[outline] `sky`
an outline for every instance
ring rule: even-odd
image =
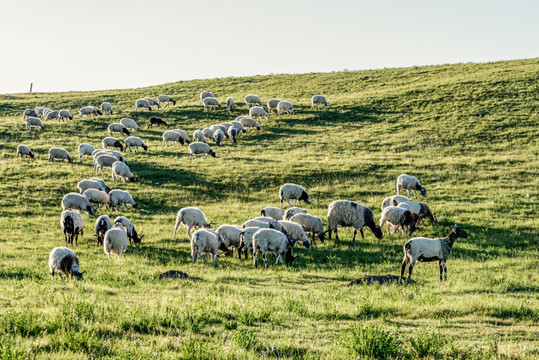
[[[539,57],[539,0],[444,0],[374,0],[370,1],[324,0],[255,0],[199,1],[165,0],[153,1],[125,0],[0,0],[2,15],[0,30],[2,45],[0,56],[0,93],[28,92],[32,82],[34,92],[93,90],[134,88],[185,80],[221,77],[289,73],[323,72],[473,62],[481,62]]]

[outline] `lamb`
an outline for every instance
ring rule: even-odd
[[[33,117],[28,117],[26,120],[26,129],[30,131],[33,126],[39,130],[37,131],[45,129],[44,128],[44,126],[39,118]]]
[[[158,126],[159,127],[161,125],[165,126],[168,124],[160,118],[156,117],[151,117],[148,122],[147,128],[148,127]]]
[[[103,114],[109,114],[107,113],[113,114],[113,109],[111,104],[107,102],[103,102],[100,107]]]
[[[442,281],[442,272],[444,272],[444,279],[447,280],[447,269],[446,262],[451,254],[451,250],[454,243],[457,238],[469,238],[465,231],[455,224],[450,234],[446,237],[433,239],[421,237],[413,238],[407,241],[403,247],[404,253],[404,258],[401,267],[401,277],[404,276],[405,269],[407,264],[410,263],[407,280],[411,280],[412,271],[416,261],[427,262],[438,261],[438,263],[440,274],[440,281]]]
[[[186,207],[180,209],[177,215],[174,231],[173,238],[174,241],[178,229],[180,225],[185,225],[187,228],[187,234],[189,239],[191,239],[191,229],[195,227],[202,228],[211,228],[211,222],[208,222],[203,212],[199,208],[195,207]]]
[[[275,110],[277,111],[277,106],[280,101],[281,103],[281,100],[279,99],[271,99],[267,101],[267,103],[268,113],[272,113],[274,109]]]
[[[249,128],[253,128],[257,130],[260,130],[260,126],[259,125],[254,119],[247,117],[243,117],[239,120],[240,122],[246,131]]]
[[[222,236],[218,233],[209,229],[199,229],[194,232],[191,238],[191,253],[192,261],[195,262],[195,253],[196,255],[196,262],[198,262],[203,253],[210,255],[214,264],[219,256],[218,249],[222,249],[228,253],[228,250],[225,245]],[[207,261],[207,257],[204,257],[206,263]]]
[[[325,106],[327,109],[329,106],[329,104],[325,97],[321,95],[316,95],[312,97],[311,102],[312,104],[311,108],[315,108],[315,105],[319,107],[320,105],[323,107]]]
[[[172,131],[178,132],[181,136],[184,144],[189,144],[191,141],[186,131],[178,129],[173,129]]]
[[[80,272],[79,263],[78,259],[74,252],[69,249],[65,247],[55,247],[51,252],[49,256],[49,270],[52,278],[54,279],[55,270],[57,273],[58,271],[58,275],[61,279],[62,275],[70,277],[71,279],[74,275],[77,280],[83,280],[83,273],[85,272]]]
[[[102,145],[103,149],[107,149],[110,147],[115,148],[119,148],[121,152],[122,150],[123,152],[124,148],[120,141],[117,139],[113,137],[106,137],[102,139]]]
[[[89,199],[90,203],[93,203],[98,204],[99,208],[103,205],[107,206],[109,199],[107,192],[92,188],[89,188],[83,192],[83,195]]]
[[[239,250],[241,245],[240,234],[242,230],[240,226],[224,224],[219,227],[216,232],[220,234],[227,248],[233,247],[238,253],[238,257],[241,258],[241,254]]]
[[[351,225],[354,229],[353,240],[354,241],[359,228],[363,240],[364,238],[363,227],[368,226],[378,239],[384,237],[379,226],[375,224],[373,213],[369,208],[347,200],[337,200],[329,204],[328,211],[328,231],[329,239],[331,239],[331,232],[334,231],[335,233],[336,240],[339,241],[337,230],[338,226],[350,227]]]
[[[95,229],[97,240],[97,242],[98,246],[103,245],[104,237],[107,231],[112,228],[112,223],[108,215],[101,215],[101,216],[97,218],[95,225]]]
[[[251,105],[255,105],[262,106],[262,102],[258,96],[256,95],[250,94],[245,97],[245,99],[246,105],[248,109],[250,109]]]
[[[228,111],[232,111],[234,108],[235,107],[234,100],[232,97],[228,97],[226,100],[226,104],[227,108]]]
[[[241,132],[244,133],[246,132],[244,128],[242,123],[239,121],[231,121],[230,124],[235,127]],[[227,130],[228,132],[228,129]]]
[[[270,217],[277,221],[283,219],[285,211],[283,209],[275,207],[265,207],[265,208],[261,210],[261,215],[265,217]]]
[[[138,147],[142,147],[146,152],[148,147],[147,146],[140,137],[132,136],[130,136],[124,140],[127,149],[131,152],[131,147],[135,147],[135,152],[138,152]]]
[[[284,212],[283,220],[290,220],[294,215],[299,214],[308,214],[308,211],[305,209],[297,207],[292,207],[288,209]]]
[[[281,261],[284,256],[286,265],[290,265],[297,258],[292,255],[292,242],[286,235],[273,229],[259,229],[253,236],[253,260],[255,268],[257,267],[257,254],[260,249],[266,268],[268,267],[267,254],[268,252],[272,252],[277,256],[276,265]]]
[[[290,207],[290,199],[294,199],[294,204],[295,206],[297,201],[303,201],[310,205],[310,200],[308,195],[303,187],[297,184],[287,183],[282,186],[279,190],[279,194],[281,206],[282,208],[285,199]]]
[[[58,113],[58,119],[61,120],[72,120],[73,118],[74,117],[70,114],[69,110],[65,109],[60,109]]]
[[[117,189],[109,191],[109,201],[108,205],[110,209],[114,208],[117,212],[118,211],[117,207],[120,205],[123,205],[123,210],[126,211],[126,204],[135,209],[137,208],[137,204],[129,193],[129,192]]]
[[[83,115],[93,115],[95,116],[102,115],[102,114],[96,107],[92,106],[87,106],[82,108],[78,111],[81,119]]]
[[[66,149],[55,147],[51,147],[48,152],[48,160],[52,162],[56,159],[59,159],[63,161],[65,158],[70,163],[74,162],[73,161],[71,157],[67,151]]]
[[[94,164],[94,169],[97,174],[99,168],[99,170],[100,170],[103,175],[103,169],[104,167],[108,167],[112,168],[112,166],[115,162],[119,161],[117,157],[116,157],[111,154],[102,154],[104,155],[100,155],[95,159]]]
[[[212,92],[208,91],[204,91],[200,93],[200,103],[203,104],[203,99],[209,97],[216,98],[214,94]]]
[[[300,225],[306,233],[310,233],[312,237],[312,244],[315,240],[315,235],[317,235],[320,241],[324,243],[325,237],[325,233],[322,221],[320,218],[309,214],[300,213],[291,217],[289,220]]]
[[[120,161],[117,161],[112,164],[111,169],[111,175],[114,181],[115,181],[119,178],[123,179],[123,183],[129,182],[133,182],[134,180],[134,176],[127,165]]]
[[[109,193],[111,189],[106,185],[105,181],[101,179],[96,177],[93,177],[89,180],[93,180],[99,182],[102,186],[105,192]]]
[[[27,157],[34,158],[34,155],[28,146],[23,144],[21,144],[17,146],[17,149],[16,156]]]
[[[400,195],[393,195],[395,196],[388,197],[383,200],[381,208],[382,211],[388,206],[394,205],[396,202],[399,206],[404,203],[408,205],[414,219],[416,227],[424,218],[428,218],[430,221],[432,226],[437,226],[438,222],[436,218],[433,215],[430,209],[426,204],[417,202],[412,200],[407,197]]]
[[[68,209],[78,210],[87,212],[91,215],[94,215],[96,212],[94,208],[91,205],[89,201],[85,196],[75,193],[68,193],[63,197],[61,205],[62,205],[62,210],[64,211]]]
[[[204,136],[206,141],[213,140],[213,138],[214,130],[213,130],[209,128],[205,128],[202,130],[203,136]]]
[[[224,132],[219,129],[214,132],[213,137],[215,142],[218,146],[222,145],[223,141],[225,137]]]
[[[410,194],[410,190],[412,190],[415,198],[416,196],[416,190],[420,190],[419,191],[422,197],[426,197],[426,190],[421,184],[417,178],[413,176],[405,174],[401,174],[397,179],[397,195],[399,195],[401,189],[405,189],[409,198]]]
[[[130,133],[126,126],[120,123],[113,123],[108,125],[108,132],[111,137],[112,135],[112,133],[115,132],[123,133],[127,135],[128,137],[130,134]]]
[[[95,148],[93,145],[85,143],[83,143],[78,146],[79,158],[81,162],[84,156],[91,156],[95,150]]]
[[[61,213],[60,225],[65,237],[65,242],[66,246],[69,244],[73,245],[73,239],[75,239],[75,245],[78,245],[78,235],[84,235],[84,221],[80,213],[73,211],[66,210]]]
[[[48,112],[46,116],[45,115],[45,120],[54,120],[59,118],[59,112],[58,110],[54,110],[49,112]]]
[[[289,102],[285,101],[281,101],[277,106],[277,111],[279,115],[283,114],[284,113],[293,114],[293,105]]]
[[[108,259],[110,260],[111,254],[116,254],[120,259],[123,252],[127,251],[127,235],[125,227],[120,223],[115,223],[112,228],[108,230],[105,234],[103,244],[104,248],[104,252],[108,255]]]
[[[156,106],[157,108],[161,108],[160,104],[159,103],[156,99],[149,97],[145,97],[144,99],[148,101],[148,103],[152,106]]]
[[[301,241],[305,248],[309,248],[311,244],[306,233],[303,229],[301,225],[294,222],[285,220],[278,221],[283,227],[285,231],[288,235],[291,242],[293,246],[295,243]]]
[[[152,111],[152,107],[151,107],[149,102],[145,99],[137,99],[135,103],[135,111],[138,111],[139,108],[145,108],[149,110],[150,111]]]
[[[125,127],[134,131],[139,131],[139,127],[136,122],[132,119],[128,118],[122,118],[120,121],[120,123],[124,125]]]
[[[184,142],[183,138],[179,132],[172,130],[169,131],[165,131],[163,134],[163,139],[162,146],[165,147],[167,146],[169,142],[174,142],[177,146],[180,142],[183,146]]]
[[[230,140],[234,143],[236,143],[238,135],[239,135],[239,130],[234,126],[230,126],[228,130],[228,136]]]
[[[23,113],[23,118],[32,117],[36,117],[38,116],[35,110],[31,109],[25,109]]]
[[[215,109],[216,108],[221,108],[221,104],[220,103],[216,98],[212,97],[207,97],[203,99],[202,102],[204,106],[204,110],[205,112],[209,110],[210,111]]]
[[[119,223],[123,225],[125,227],[127,236],[129,240],[129,245],[132,245],[132,243],[136,244],[140,244],[142,239],[145,236],[143,235],[139,237],[137,232],[132,221],[127,218],[128,217],[123,216],[119,216],[114,219],[114,224]]]
[[[382,212],[380,222],[380,228],[382,228],[385,223],[388,222],[387,232],[390,236],[390,228],[393,226],[400,226],[402,230],[403,237],[405,237],[407,228],[409,237],[415,230],[415,223],[413,219],[412,214],[410,210],[402,207],[394,206],[387,206]]]
[[[269,116],[268,114],[262,107],[258,106],[253,106],[255,107],[250,108],[249,113],[249,117],[255,119],[253,118],[257,118],[259,119],[263,117],[264,117],[269,120]]]
[[[105,189],[100,182],[94,180],[88,179],[82,179],[77,185],[78,190],[81,194],[88,189],[95,189],[103,191],[105,191]]]
[[[201,155],[202,155],[205,160],[208,154],[211,156],[215,158],[216,156],[215,152],[210,148],[208,144],[197,142],[193,143],[189,145],[190,156],[190,160],[192,160],[194,156]]]
[[[176,106],[176,101],[173,99],[168,95],[159,95],[157,98],[158,102],[161,103],[165,103],[166,101],[166,106],[164,107],[168,107],[170,102],[172,102],[174,106],[175,104]]]

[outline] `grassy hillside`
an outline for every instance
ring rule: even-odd
[[[285,358],[302,359],[397,358],[514,359],[539,357],[539,245],[537,209],[539,181],[539,59],[517,61],[317,74],[263,76],[178,82],[147,88],[110,91],[0,95],[0,354],[0,358],[139,358],[232,359]],[[443,237],[456,222],[469,233],[468,239],[458,239],[448,264],[448,282],[439,283],[436,263],[418,264],[414,269],[415,286],[344,286],[364,274],[398,274],[405,240],[399,234],[378,239],[366,228],[364,240],[351,242],[352,229],[340,229],[341,242],[327,241],[309,250],[299,247],[293,251],[304,255],[288,268],[281,265],[255,270],[251,261],[221,258],[216,265],[190,262],[190,248],[185,228],[180,228],[179,244],[171,240],[176,213],[183,206],[199,206],[215,224],[240,224],[266,206],[279,206],[278,188],[287,181],[304,185],[313,202],[305,207],[326,222],[327,205],[335,199],[349,199],[370,206],[378,222],[382,198],[395,194],[395,180],[400,173],[416,174],[429,193],[425,200],[439,220],[439,227],[422,226],[413,236]],[[108,213],[112,217],[122,214],[133,220],[139,232],[146,235],[141,246],[129,247],[123,258],[110,261],[92,237],[95,217],[85,214],[85,237],[74,250],[86,272],[84,281],[50,280],[47,257],[53,247],[64,245],[59,223],[62,195],[76,189],[77,181],[95,176],[89,158],[78,163],[77,146],[84,141],[99,146],[108,124],[130,116],[142,126],[138,135],[150,145],[148,151],[126,154],[137,182],[110,186],[128,190],[139,204],[138,209]],[[247,112],[240,99],[253,92],[265,100],[275,97],[292,101],[295,114],[261,122],[262,130],[243,135],[235,145],[213,146],[218,158],[189,160],[186,147],[161,147],[162,129],[146,129],[145,124],[152,114],[164,118],[170,128],[181,128],[189,131],[227,121]],[[75,115],[83,105],[98,105],[105,100],[113,104],[115,114],[66,122],[50,121],[43,132],[25,131],[22,110],[40,105],[56,109],[67,108]],[[197,97],[201,90],[212,90],[222,102],[230,95],[239,103],[238,110],[204,113]],[[177,105],[149,113],[133,112],[136,98],[168,94],[179,101]],[[73,164],[47,162],[47,151],[52,145],[66,148],[77,160]],[[195,283],[187,280],[157,280],[157,274],[175,269],[203,279]],[[324,93],[331,104],[328,110],[310,110],[310,96]],[[37,154],[35,159],[15,158],[15,148],[23,142]],[[111,185],[109,172],[102,176]]]

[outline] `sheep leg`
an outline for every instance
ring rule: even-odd
[[[416,261],[415,259],[412,259],[410,263],[410,265],[408,271],[408,275],[407,279],[409,280],[411,279],[412,271]]]
[[[406,230],[407,230],[405,226],[403,224],[401,227],[401,230],[403,238],[406,236]]]
[[[263,253],[263,259],[265,264],[265,268],[268,268],[269,265],[267,259],[267,252],[265,253]]]
[[[338,233],[337,226],[334,231],[335,236],[336,240],[336,241],[340,241],[338,237]]]
[[[439,260],[438,263],[440,275],[440,282],[442,281],[443,269],[444,267],[441,260]]]
[[[278,265],[280,260],[281,260],[281,255],[279,254],[276,259],[276,261],[275,265]]]
[[[289,207],[293,207],[292,206],[290,203],[289,199],[286,199],[289,206]]]
[[[402,278],[404,275],[404,271],[405,273],[406,266],[408,262],[408,257],[405,253],[401,266],[401,270],[400,275]]]
[[[187,235],[188,233],[188,238],[191,239],[191,236],[190,231],[192,230],[192,226],[188,226]]]
[[[355,241],[355,238],[357,233],[357,229],[354,228],[353,238],[352,241]]]
[[[444,280],[447,281],[447,267],[445,261],[442,261],[444,270]]]
[[[255,268],[257,268],[257,251],[256,247],[253,251],[253,260]],[[246,254],[246,258],[247,256],[247,249],[245,250]]]

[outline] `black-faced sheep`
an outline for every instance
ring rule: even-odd
[[[416,198],[416,190],[419,191],[422,197],[426,197],[426,190],[421,184],[417,178],[413,176],[405,174],[401,174],[397,179],[397,183],[396,187],[397,191],[397,195],[399,195],[402,189],[406,190],[409,198],[410,194],[411,189]]]
[[[383,236],[383,235],[379,226],[375,224],[373,213],[369,208],[347,200],[337,200],[329,204],[328,211],[328,230],[329,239],[331,239],[331,231],[335,233],[336,240],[339,241],[338,234],[338,226],[349,227],[354,227],[353,242],[359,229],[363,240],[364,238],[363,228],[366,226],[369,227],[375,236],[380,240]]]
[[[71,277],[75,276],[77,280],[82,280],[84,272],[80,272],[79,263],[78,259],[74,252],[69,249],[65,247],[55,247],[51,252],[49,256],[49,270],[52,278],[54,278],[55,271],[58,272],[59,278],[63,275],[66,276]]]
[[[282,186],[279,190],[279,195],[280,199],[281,207],[283,206],[283,202],[286,200],[289,206],[293,206],[290,203],[290,199],[294,199],[294,204],[295,206],[297,201],[303,201],[310,205],[310,200],[308,195],[306,191],[302,186],[296,184],[288,183]]]

